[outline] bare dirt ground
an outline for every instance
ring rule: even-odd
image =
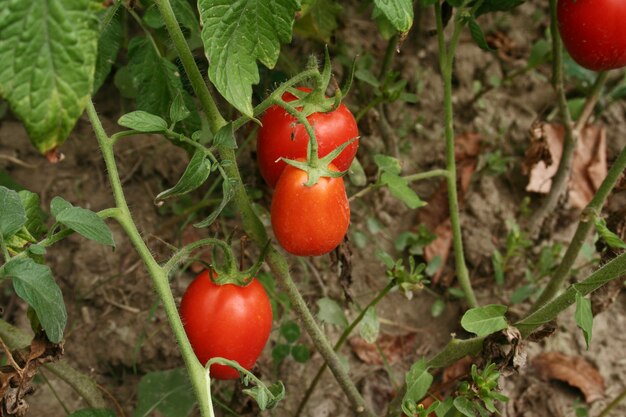
[[[546,26],[546,9],[538,1],[523,5],[511,15],[488,18],[484,25],[486,32],[504,34],[512,43],[509,61],[478,49],[468,36],[462,37],[455,68],[455,103],[457,134],[475,133],[481,136],[481,153],[498,149],[512,158],[506,173],[495,177],[475,171],[465,195],[462,218],[468,263],[482,303],[507,303],[514,287],[494,288],[491,256],[495,248],[504,244],[507,220],[519,218],[526,180],[520,168],[532,122],[552,114],[555,103],[547,66],[522,74],[474,100],[478,80],[484,88],[525,64],[532,42],[543,36]],[[74,236],[53,247],[47,255],[69,310],[65,360],[91,376],[131,415],[137,399],[137,384],[144,373],[183,366],[172,335],[143,266],[119,228],[113,227],[117,248],[113,251]],[[588,407],[593,417],[626,386],[626,296],[623,291],[615,303],[595,318],[593,341],[588,351],[570,309],[559,319],[557,333],[539,344],[527,344],[529,366],[501,380],[502,391],[512,399],[501,410],[505,417],[575,416],[575,408],[586,404],[580,391],[563,383],[542,381],[530,362],[543,352],[560,352],[586,358],[604,379],[604,395]],[[0,154],[11,155],[27,165],[0,159],[0,165],[17,183],[41,196],[42,206],[48,208],[51,198],[58,195],[73,203],[96,211],[113,205],[102,160],[88,122],[81,120],[62,150],[66,157],[62,163],[52,166],[33,150],[20,123],[9,117],[0,122]],[[401,352],[389,366],[364,363],[349,345],[340,351],[349,363],[352,377],[380,414],[402,384],[404,374],[414,361],[437,352],[450,338],[452,333],[462,334],[459,323],[463,305],[451,298],[441,316],[432,319],[430,312],[435,297],[423,291],[409,300],[398,292],[390,294],[379,306],[383,334],[412,336],[411,342],[394,350]],[[409,89],[419,95],[417,105],[389,105],[386,112],[389,124],[396,128],[405,173],[413,173],[439,167],[443,162],[441,83],[438,76],[436,42],[425,34],[435,26],[428,10],[418,21],[418,26],[403,45],[394,65],[409,82]],[[169,252],[166,242],[180,244],[182,215],[172,215],[172,208],[157,208],[153,201],[157,193],[174,183],[186,165],[186,153],[156,136],[141,136],[121,142],[116,156],[134,218],[153,252],[164,258]],[[393,242],[399,233],[418,229],[418,216],[382,190],[352,202],[351,236],[357,231],[369,238],[364,248],[352,247],[352,280],[349,293],[362,307],[386,284],[385,268],[375,255],[380,248],[394,253]],[[322,363],[317,353],[304,365],[288,359],[277,369],[269,352],[279,337],[276,325],[265,352],[257,366],[257,374],[267,380],[281,379],[287,387],[287,398],[270,415],[281,417],[292,416],[309,381]],[[293,273],[312,309],[320,295],[341,301],[352,318],[355,310],[346,300],[331,259],[324,257],[304,262],[293,262]],[[368,14],[349,4],[354,17],[338,31],[338,49],[370,53],[379,61],[387,44],[377,36]],[[31,400],[31,416],[61,417],[67,414],[55,395],[72,411],[84,405],[75,392],[46,372]],[[351,416],[345,396],[328,372],[310,399],[304,416]],[[626,144],[626,103],[612,104],[597,122],[608,127],[608,161]],[[386,151],[390,139],[381,133],[379,115],[375,109],[362,120],[361,154],[368,173],[372,170],[366,153]],[[578,213],[562,206],[550,224],[552,240],[567,244],[575,227]],[[95,99],[107,131],[115,132],[120,100],[107,87]],[[6,306],[4,318],[27,329],[25,305],[7,290],[0,293],[0,305]],[[242,156],[247,185],[266,191],[251,161],[253,145]],[[259,413],[237,394],[228,405],[243,416]],[[182,272],[171,281],[174,293],[179,298],[194,275]],[[425,200],[439,188],[436,180],[413,185]],[[236,385],[232,382],[216,384],[217,392],[227,398]],[[363,84],[357,84],[347,103],[356,110],[365,103],[355,101]],[[332,341],[339,337],[340,330],[325,324]],[[614,417],[626,415],[626,404],[612,411]],[[512,314],[523,314],[529,305],[515,305]],[[432,288],[442,295],[446,290],[445,280]],[[257,202],[269,208],[267,194]],[[312,346],[305,335],[301,341]],[[227,216],[226,225],[235,221]]]

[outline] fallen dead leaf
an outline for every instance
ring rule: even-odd
[[[389,364],[393,364],[406,357],[414,354],[416,342],[416,333],[409,333],[402,335],[380,334],[375,344],[368,343],[359,336],[349,339],[349,344],[353,351],[359,359],[367,364],[376,365],[383,365],[382,353]]]
[[[606,148],[606,132],[603,126],[591,125],[584,128],[577,143],[573,159],[569,187],[569,200],[571,205],[576,208],[582,209],[590,202],[601,183],[607,175]],[[529,181],[526,191],[547,194],[551,187],[553,177],[557,171],[563,150],[564,132],[563,125],[541,123],[532,130],[533,143],[527,152],[524,165],[527,171],[531,166]],[[545,154],[546,149],[550,155],[549,159]]]
[[[443,372],[442,379],[442,383],[445,384],[449,382],[458,380],[463,378],[470,374],[471,365],[475,361],[470,355],[465,356],[446,368]]]
[[[604,397],[604,381],[598,370],[582,357],[568,355],[558,352],[548,352],[541,354],[533,359],[532,364],[540,378],[547,380],[556,380],[564,382],[579,389],[583,394],[587,403],[591,403]]]

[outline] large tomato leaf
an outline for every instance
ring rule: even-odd
[[[67,320],[67,315],[61,291],[53,278],[51,270],[48,266],[38,264],[30,258],[20,258],[9,261],[4,268],[4,274],[12,278],[13,286],[16,294],[30,305],[34,310],[49,340],[58,344],[63,338],[63,333]]]
[[[98,51],[95,70],[94,86],[93,87],[94,94],[98,91],[111,71],[112,66],[115,62],[124,39],[123,28],[123,12],[120,10],[122,2],[117,2],[102,14],[100,22],[100,33],[98,43]]]
[[[198,4],[203,27],[201,36],[209,63],[209,78],[223,97],[242,113],[251,117],[253,113],[252,102],[252,86],[260,81],[257,63],[257,59],[268,68],[273,68],[279,56],[280,44],[290,42],[295,14],[300,7],[300,1],[293,0],[199,0]]]
[[[190,385],[186,370],[183,368],[171,369],[173,370],[153,372],[144,375],[139,384],[138,389],[138,401],[137,405],[131,417],[146,417],[152,415],[156,409],[165,417],[185,417],[189,415],[195,406],[195,400],[193,391]]]
[[[413,0],[374,0],[375,7],[381,11],[398,32],[408,32],[412,26],[414,17],[413,8]]]
[[[338,26],[338,18],[344,8],[334,0],[303,0],[301,13],[299,18],[294,27],[294,31],[302,36],[317,39],[324,42],[329,43],[333,33]]]
[[[0,95],[6,99],[15,115],[23,121],[32,143],[43,153],[53,149],[65,141],[77,120],[83,112],[92,91],[97,50],[98,22],[96,12],[101,6],[101,2],[94,0],[42,0],[34,1],[12,0],[0,0]]]
[[[0,186],[0,238],[3,239],[8,238],[20,230],[27,220],[26,212],[19,195],[16,191]]]

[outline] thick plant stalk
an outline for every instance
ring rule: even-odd
[[[582,114],[576,125],[573,124],[565,93],[563,61],[563,50],[556,17],[556,10],[557,0],[550,0],[551,26],[553,58],[553,82],[557,97],[558,107],[564,129],[564,137],[563,150],[557,171],[552,180],[552,185],[549,193],[543,200],[539,208],[534,211],[528,223],[528,232],[531,237],[535,238],[547,216],[554,211],[558,203],[566,192],[571,170],[575,148],[581,132],[591,114],[596,103],[607,76],[606,72],[599,75],[586,101]]]
[[[333,350],[331,345],[317,324],[290,275],[288,265],[285,258],[271,245],[267,252],[266,260],[279,284],[285,291],[293,305],[295,311],[319,352],[323,356],[344,392],[350,401],[355,412],[370,417],[375,415],[366,405],[364,400],[351,380],[348,374],[342,367],[338,357]],[[212,132],[216,133],[226,122],[217,108],[200,73],[171,7],[169,0],[155,0],[171,38],[190,80],[193,90],[199,98],[203,108],[207,115]],[[223,165],[229,179],[235,183],[235,194],[233,200],[240,214],[245,232],[260,246],[264,246],[268,240],[266,232],[262,224],[252,209],[251,203],[243,185],[236,162],[234,150],[219,146],[218,151],[222,159],[229,162]]]
[[[465,260],[460,222],[456,174],[452,94],[452,73],[454,56],[462,27],[461,23],[457,18],[455,22],[454,31],[448,47],[446,48],[442,18],[441,6],[438,2],[435,6],[441,72],[444,86],[444,122],[446,146],[446,166],[448,173],[446,177],[448,193],[451,225],[453,236],[453,243],[457,278],[470,308],[477,307],[478,305],[470,280]]]
[[[573,265],[592,227],[608,196],[626,169],[626,147],[621,152],[609,171],[594,197],[582,213],[581,218],[574,235],[561,263],[531,309],[532,313],[556,296]]]
[[[97,139],[105,162],[117,209],[112,216],[122,227],[144,263],[147,269],[164,308],[169,322],[180,348],[198,403],[202,416],[212,416],[213,412],[207,396],[204,376],[205,372],[203,365],[197,359],[189,342],[177,309],[173,295],[170,288],[167,273],[155,260],[142,238],[133,220],[124,195],[113,152],[112,140],[105,133],[92,102],[88,101],[86,110]]]

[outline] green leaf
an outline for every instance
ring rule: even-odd
[[[53,149],[65,141],[85,107],[92,91],[97,50],[98,22],[95,11],[101,7],[101,0],[42,0],[34,1],[12,0],[0,0],[0,95],[7,100],[14,114],[23,121],[32,143],[42,154]]]
[[[509,11],[518,6],[522,4],[526,0],[485,0],[481,6],[478,9],[476,13],[476,17],[486,13],[500,11]]]
[[[308,347],[304,345],[294,345],[291,350],[291,354],[294,359],[295,360],[300,363],[305,363],[309,360],[311,355],[310,351]]]
[[[182,94],[177,94],[174,99],[170,107],[169,111],[170,121],[175,124],[185,119],[190,116],[190,112],[186,106]]]
[[[285,393],[285,388],[282,382],[280,381],[268,387],[257,386],[243,390],[244,393],[252,397],[257,403],[260,409],[263,410],[274,408],[280,400],[284,399]]]
[[[338,18],[344,8],[334,0],[303,0],[300,15],[294,26],[294,32],[302,36],[319,40],[326,43],[330,42],[332,34],[338,26]]]
[[[597,231],[601,238],[605,241],[607,245],[614,249],[626,249],[626,243],[617,235],[607,228],[605,219],[598,217],[595,220],[595,226]]]
[[[120,12],[121,2],[117,2],[102,14],[102,18],[100,26],[100,33],[98,41],[98,51],[96,60],[93,90],[94,94],[98,91],[111,71],[112,66],[115,62],[124,39],[123,30],[123,13]]]
[[[222,199],[220,203],[208,217],[204,220],[198,223],[194,224],[194,227],[199,228],[207,227],[211,225],[217,218],[222,211],[234,196],[234,185],[228,180],[223,180],[222,187]]]
[[[271,354],[274,361],[278,364],[279,364],[289,355],[291,350],[291,346],[287,344],[277,344],[272,350]]]
[[[45,222],[46,215],[41,208],[40,204],[40,200],[38,195],[27,190],[23,190],[18,192],[23,206],[25,208],[27,220],[24,226],[28,232],[36,239],[39,239],[47,232],[47,228]]]
[[[115,411],[108,409],[95,409],[91,408],[89,409],[83,409],[72,413],[67,417],[116,417]]]
[[[461,413],[465,416],[470,417],[476,417],[476,414],[474,404],[470,400],[465,397],[456,397],[453,403],[455,408]]]
[[[432,375],[428,371],[427,363],[425,359],[422,359],[413,364],[405,378],[406,384],[406,392],[402,401],[402,409],[406,415],[414,415],[415,406],[426,394],[432,383],[433,379]]]
[[[381,172],[387,172],[391,174],[396,174],[396,175],[400,174],[401,170],[401,166],[399,160],[395,158],[386,155],[378,154],[373,157],[375,163],[378,167]]]
[[[413,23],[413,0],[374,0],[375,7],[379,9],[395,28],[399,32],[408,32]]]
[[[545,39],[540,39],[532,45],[527,64],[527,68],[533,68],[546,62],[547,62],[551,55],[552,47],[550,43]]]
[[[225,147],[229,149],[237,149],[237,144],[235,139],[233,127],[232,123],[229,123],[224,126],[218,130],[213,140],[213,145],[221,147]]]
[[[475,18],[470,17],[468,21],[468,25],[471,35],[473,39],[480,48],[486,51],[494,51],[488,44],[485,37],[481,27],[477,22]]]
[[[175,186],[158,194],[156,198],[157,201],[166,199],[172,197],[186,194],[194,190],[203,184],[208,177],[211,171],[211,162],[202,150],[196,150],[191,159],[183,174]]]
[[[507,328],[508,324],[504,315],[507,311],[507,307],[503,305],[492,304],[468,310],[463,316],[461,320],[461,324],[464,329],[475,334],[480,337],[489,335],[503,329]]]
[[[343,310],[335,300],[325,297],[318,300],[317,304],[319,308],[318,317],[321,320],[327,323],[337,325],[345,329],[348,325],[348,322]]]
[[[164,417],[185,417],[191,414],[196,402],[193,390],[191,388],[186,370],[183,368],[178,368],[173,370],[153,372],[144,375],[139,384],[138,389],[138,403],[131,417],[147,417],[153,415],[154,410],[158,410]]]
[[[19,195],[16,191],[10,190],[4,186],[0,186],[0,237],[5,239],[11,236],[21,229],[26,224],[27,218],[26,212]]]
[[[358,187],[364,187],[367,183],[367,177],[361,164],[356,156],[352,162],[348,170],[348,175],[351,183]]]
[[[160,117],[149,113],[148,112],[139,110],[128,113],[122,116],[118,120],[118,124],[125,127],[141,132],[149,133],[166,131],[168,127],[166,121]]]
[[[51,270],[48,266],[38,264],[30,258],[19,258],[9,261],[5,266],[5,274],[12,278],[13,287],[17,295],[29,304],[34,310],[49,340],[58,344],[63,338],[63,333],[67,320],[67,314],[61,291],[53,278]]]
[[[281,335],[290,343],[295,342],[299,338],[301,333],[298,324],[293,321],[287,321],[281,325],[280,330]]]
[[[404,203],[409,209],[416,209],[424,206],[428,204],[421,200],[417,194],[410,188],[405,180],[399,176],[385,171],[381,176],[381,183],[388,187],[392,195]]]
[[[100,218],[97,214],[90,210],[79,207],[75,207],[60,197],[55,197],[51,203],[51,211],[57,221],[78,233],[84,237],[102,244],[111,246],[115,246],[112,234],[110,230],[102,218]]]
[[[440,298],[437,298],[431,307],[431,316],[435,318],[440,316],[444,311],[446,307],[446,304],[444,300]]]
[[[201,36],[209,63],[209,78],[223,97],[238,110],[249,117],[253,115],[251,86],[258,83],[260,79],[256,61],[258,60],[268,68],[273,68],[279,56],[280,44],[290,42],[295,13],[299,8],[299,0],[198,0],[202,27]]]
[[[501,254],[499,250],[495,249],[492,256],[492,264],[494,271],[494,276],[496,284],[500,286],[504,285],[504,262]]]
[[[368,343],[373,344],[377,339],[379,334],[380,328],[380,324],[375,307],[372,306],[367,309],[365,314],[363,318],[359,324],[359,332],[361,337]]]
[[[580,292],[576,291],[576,301],[575,320],[578,326],[583,332],[588,350],[591,342],[592,334],[593,320],[593,316],[590,299],[584,297]]]

